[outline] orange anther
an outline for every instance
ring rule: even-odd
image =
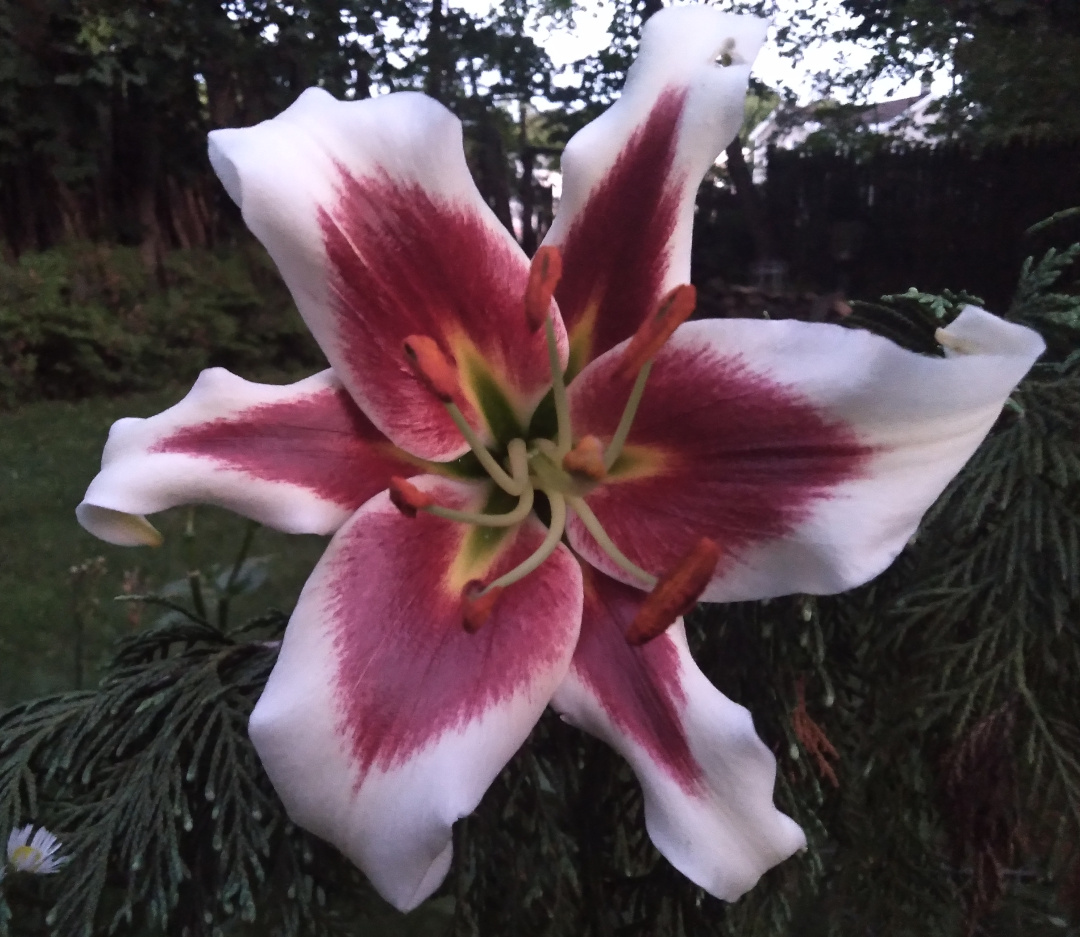
[[[663,298],[654,312],[641,325],[630,341],[622,357],[618,372],[620,378],[633,377],[650,360],[656,355],[678,326],[685,322],[694,311],[696,304],[696,290],[691,284],[684,284],[676,287]]]
[[[438,399],[445,403],[451,403],[458,388],[457,371],[442,351],[435,340],[428,336],[420,335],[412,335],[405,339],[404,348],[406,359],[417,376]]]
[[[661,576],[653,590],[645,599],[627,633],[627,642],[636,646],[644,644],[665,632],[678,617],[692,610],[713,576],[720,554],[719,548],[713,540],[702,537],[673,569]]]
[[[579,474],[597,481],[602,480],[606,474],[603,449],[601,442],[596,436],[588,435],[578,441],[574,448],[564,456],[562,466],[566,471]]]
[[[394,476],[389,481],[389,494],[391,502],[406,516],[411,518],[415,517],[418,511],[430,506],[436,502],[431,496],[403,478]]]
[[[562,270],[561,253],[557,247],[545,246],[538,250],[531,263],[525,297],[525,311],[528,326],[534,332],[542,328],[549,313],[552,296],[561,276]]]
[[[476,633],[489,619],[496,603],[504,590],[498,586],[485,589],[479,580],[471,580],[463,589],[463,625],[466,632],[470,634]]]

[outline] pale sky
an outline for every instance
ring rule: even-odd
[[[794,90],[803,104],[814,97],[813,78],[816,73],[842,74],[866,63],[871,55],[854,43],[816,42],[808,47],[799,61],[780,56],[774,43],[767,43],[755,63],[753,74],[766,84],[777,89],[789,88]],[[607,40],[606,33],[612,14],[611,0],[586,0],[586,9],[576,15],[576,29],[534,33],[534,38],[543,46],[558,68],[598,51]],[[902,85],[896,81],[876,83],[871,90],[870,99],[876,101],[919,93],[919,81]],[[830,17],[830,28],[840,29],[852,20],[843,12],[839,0],[814,0],[815,6],[826,10]],[[774,23],[781,23],[794,11],[805,7],[807,0],[774,0],[778,11]],[[490,0],[458,0],[467,10],[479,12],[490,9]],[[949,89],[949,76],[943,73],[935,77],[932,89],[935,93],[943,93]]]

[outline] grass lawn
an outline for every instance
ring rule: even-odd
[[[194,512],[194,539],[183,537],[191,512],[178,508],[153,518],[166,540],[160,549],[112,547],[90,536],[75,522],[74,509],[97,468],[110,424],[122,416],[150,416],[178,400],[188,388],[179,386],[155,393],[77,402],[42,402],[0,415],[0,707],[21,699],[71,688],[78,682],[91,687],[114,639],[150,622],[157,613],[147,608],[138,620],[136,607],[111,600],[121,593],[125,575],[138,577],[138,591],[152,591],[184,577],[190,567],[210,572],[215,564],[230,564],[242,542],[248,522],[225,511],[203,507]],[[234,601],[234,621],[272,606],[289,611],[324,545],[325,538],[288,536],[260,528],[255,535],[251,556],[271,556],[269,580],[257,593]],[[80,575],[71,571],[88,561],[92,564]]]

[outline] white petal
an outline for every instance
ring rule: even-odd
[[[463,630],[462,586],[475,577],[464,549],[466,527],[425,514],[407,520],[380,494],[339,530],[306,586],[289,625],[277,663],[250,720],[250,734],[274,786],[294,821],[336,845],[367,874],[382,896],[404,911],[416,906],[436,889],[450,867],[452,823],[474,809],[497,773],[525,739],[568,669],[581,615],[580,566],[562,546],[537,571],[504,591],[486,624],[474,635]],[[526,558],[544,534],[534,519],[506,537],[488,572],[494,577]],[[414,480],[446,506],[474,508],[468,486],[426,477]]]
[[[801,829],[773,805],[776,760],[756,734],[750,714],[716,690],[700,671],[689,654],[681,620],[661,636],[641,647],[629,647],[624,636],[644,594],[598,573],[587,574],[581,637],[570,672],[551,703],[569,722],[606,741],[628,760],[643,789],[647,829],[658,850],[682,873],[713,895],[732,902],[753,886],[764,872],[806,845]]]
[[[723,553],[703,601],[740,601],[800,592],[828,595],[862,584],[886,569],[915,532],[922,517],[994,425],[1010,393],[1045,348],[1037,333],[969,306],[945,332],[945,342],[965,350],[940,358],[915,354],[868,332],[796,321],[716,320],[685,323],[658,354],[627,446],[645,467],[637,474],[599,487],[586,499],[608,533],[632,561],[657,574],[672,567],[702,535],[717,541]],[[574,426],[580,432],[609,438],[619,417],[621,385],[612,379],[620,348],[589,365],[571,387]],[[616,578],[627,579],[574,520],[567,528],[570,541],[590,562]]]
[[[7,855],[8,861],[11,861],[14,852],[18,847],[28,845],[33,831],[33,826],[29,824],[22,827],[13,828],[9,835],[7,843]]]
[[[696,194],[703,175],[741,127],[750,66],[764,40],[767,22],[754,17],[729,15],[711,7],[696,5],[663,8],[646,22],[639,53],[619,100],[604,114],[576,134],[562,154],[563,190],[558,213],[544,242],[563,250],[563,275],[555,294],[572,340],[574,370],[632,334],[669,289],[690,279],[690,245]],[[729,66],[717,63],[724,56],[731,56]]]
[[[186,397],[175,406],[149,419],[122,419],[113,426],[103,454],[102,467],[76,511],[81,525],[100,538],[121,545],[158,545],[161,537],[143,516],[182,504],[207,503],[222,506],[284,531],[298,533],[331,533],[369,497],[384,489],[392,474],[408,476],[417,471],[385,440],[352,401],[330,370],[289,386],[252,384],[220,368],[204,372]]]
[[[320,89],[308,89],[283,114],[250,128],[214,131],[210,138],[210,159],[252,230],[274,258],[307,324],[357,402],[386,436],[409,452],[426,458],[451,459],[468,449],[444,409],[407,368],[402,344],[410,335],[429,335],[457,366],[465,394],[459,403],[474,425],[481,427],[474,359],[479,359],[523,419],[550,385],[542,334],[532,334],[523,312],[529,260],[479,195],[465,162],[460,122],[442,105],[417,93],[399,93],[358,101],[339,102]]]

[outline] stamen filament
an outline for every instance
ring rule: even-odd
[[[568,401],[563,369],[559,358],[553,320],[549,315],[545,321],[545,326],[552,382],[553,398],[556,414],[558,433],[557,437],[559,460],[572,448],[572,431]]]
[[[649,590],[657,584],[657,578],[639,567],[627,558],[617,547],[603,528],[596,516],[582,499],[574,497],[568,497],[569,508],[576,514],[601,548],[614,563],[629,574],[639,579]]]
[[[518,504],[511,511],[500,514],[489,514],[456,510],[436,505],[432,505],[422,509],[427,513],[452,521],[492,528],[510,527],[524,520],[532,509],[534,498],[534,489],[528,485],[521,495]]]
[[[652,368],[652,360],[646,362],[639,372],[636,378],[615,433],[605,451],[604,460],[605,469],[609,472],[621,454],[631,428],[643,395],[646,383]]]
[[[502,589],[524,578],[536,570],[557,548],[564,532],[567,513],[566,499],[562,495],[555,492],[545,492],[549,500],[551,511],[551,521],[545,538],[536,551],[516,567],[488,584],[479,595],[482,595],[494,589]]]
[[[459,430],[482,465],[495,483],[507,493],[516,496],[520,496],[524,490],[525,482],[516,480],[509,475],[498,463],[467,421],[455,403],[451,402],[444,402],[444,406]]]

